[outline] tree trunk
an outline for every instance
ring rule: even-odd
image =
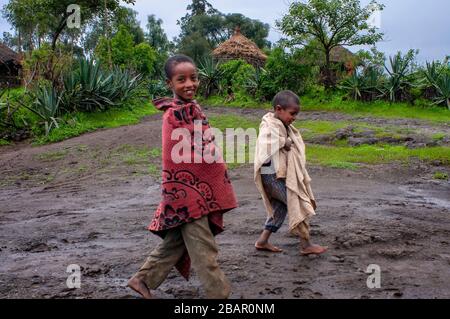
[[[18,53],[21,54],[22,52],[22,39],[20,29],[18,29]]]
[[[326,49],[325,53],[326,57],[325,74],[324,83],[325,87],[327,90],[333,87],[333,83],[334,84],[331,78],[331,63],[330,58],[331,50],[327,48]]]
[[[109,68],[111,71],[113,67],[112,60],[111,45],[109,33],[109,16],[107,10],[107,4],[106,0],[104,0],[104,16],[105,14],[104,20],[105,26],[105,31],[106,35],[105,35],[107,43],[108,58],[108,62]]]
[[[61,21],[52,37],[52,49],[54,52],[56,48],[56,44],[59,37],[63,30],[65,29],[68,17],[67,13],[64,13],[64,15]]]

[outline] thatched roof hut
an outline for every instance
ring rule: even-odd
[[[357,56],[347,49],[342,46],[338,46],[338,47],[333,48],[330,53],[330,62],[342,66],[342,71],[346,71],[347,74],[352,74],[354,71],[359,62]]]
[[[0,85],[20,85],[20,75],[22,67],[20,54],[17,53],[5,45],[0,42]]]
[[[221,61],[225,61],[238,59],[242,59],[256,67],[261,67],[266,63],[267,57],[258,47],[255,43],[247,38],[241,34],[239,26],[235,31],[233,36],[228,40],[221,44],[213,51],[213,55],[217,60]]]

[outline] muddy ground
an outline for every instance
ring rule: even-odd
[[[161,115],[147,117],[138,125],[98,131],[48,146],[33,147],[25,143],[0,148],[0,298],[137,298],[136,294],[126,288],[127,279],[140,267],[149,251],[161,240],[145,230],[159,199],[159,159]],[[285,226],[273,238],[273,242],[285,251],[280,255],[258,252],[253,247],[265,221],[263,205],[252,180],[252,165],[245,165],[229,172],[241,206],[225,216],[226,231],[217,238],[220,249],[220,264],[233,285],[232,298],[450,298],[450,183],[432,179],[434,171],[449,172],[449,166],[439,166],[413,161],[407,166],[398,164],[369,166],[354,170],[309,166],[319,207],[312,225],[312,236],[316,242],[330,247],[329,252],[319,257],[300,257],[298,240],[288,234]],[[355,118],[337,113],[309,112],[301,114],[305,119],[365,121],[373,124],[392,125],[424,131],[450,133],[449,125],[433,125],[413,120],[383,120],[367,118]],[[196,276],[188,283],[173,271],[157,292],[157,296],[165,298],[200,298],[204,295]],[[71,263],[81,266],[81,289],[69,289],[66,284],[67,268]],[[380,265],[381,273],[381,289],[368,289],[366,282],[369,275],[365,272],[370,264]],[[264,111],[252,110],[208,109],[207,116],[231,112],[254,119],[260,118]]]

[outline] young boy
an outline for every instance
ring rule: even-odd
[[[263,117],[255,151],[254,176],[256,185],[262,196],[268,215],[264,230],[255,244],[255,249],[277,253],[283,251],[269,243],[269,239],[272,233],[276,233],[282,225],[287,215],[289,220],[289,231],[300,237],[302,255],[323,254],[328,248],[312,244],[310,238],[309,220],[315,214],[316,204],[310,184],[311,180],[306,169],[305,146],[299,131],[292,125],[300,110],[300,101],[297,95],[291,91],[282,91],[277,94],[273,101],[274,112],[270,112]]]
[[[168,59],[165,66],[167,82],[173,93],[173,98],[163,98],[154,101],[155,106],[164,113],[162,135],[162,158],[163,162],[162,183],[162,199],[150,225],[149,230],[163,238],[163,242],[152,252],[138,272],[128,281],[128,286],[146,298],[152,298],[151,291],[157,288],[166,278],[172,268],[176,267],[185,278],[189,278],[190,264],[194,267],[205,290],[207,298],[224,299],[230,295],[230,285],[217,262],[218,249],[214,236],[223,231],[223,214],[237,206],[235,194],[227,173],[227,167],[221,162],[207,163],[202,155],[199,162],[192,161],[196,154],[204,154],[213,152],[215,148],[212,135],[208,139],[206,132],[210,128],[209,123],[200,106],[194,99],[199,85],[197,69],[192,59],[183,55],[177,55]],[[175,151],[179,141],[172,136],[176,129],[186,133],[185,140],[191,140],[187,161],[180,161],[179,152]],[[196,135],[196,123],[198,123],[203,137],[197,140],[190,137]]]

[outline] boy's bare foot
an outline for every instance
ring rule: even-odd
[[[276,253],[280,253],[284,251],[283,250],[270,244],[271,243],[263,243],[265,244],[256,243],[255,246],[256,249],[260,251],[264,251]]]
[[[319,255],[325,253],[328,249],[328,247],[324,247],[319,245],[311,245],[306,247],[301,250],[301,255],[307,256],[308,255]]]
[[[153,297],[149,290],[147,286],[142,280],[135,277],[132,277],[128,282],[127,286],[141,295],[146,299],[152,299]]]

